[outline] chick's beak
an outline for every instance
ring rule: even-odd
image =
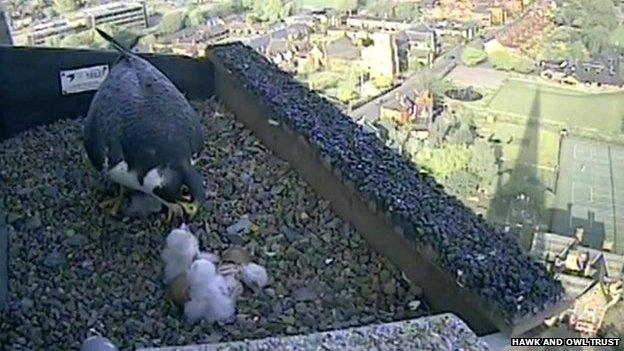
[[[191,218],[193,218],[197,213],[199,209],[199,203],[195,201],[196,202],[179,202],[179,204],[182,208],[185,214]]]

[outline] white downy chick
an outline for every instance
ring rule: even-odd
[[[187,226],[184,223],[180,228],[174,229],[170,232],[166,239],[166,244],[161,254],[161,257],[165,264],[164,275],[163,280],[165,284],[169,284],[179,275],[187,272],[195,256],[199,254],[199,244],[197,238],[192,234]]]
[[[264,267],[255,263],[251,262],[242,266],[241,273],[241,280],[249,286],[254,286],[262,288],[268,284],[268,273]]]
[[[234,299],[236,301],[240,296],[243,292],[243,287],[239,279],[241,272],[241,267],[236,264],[227,262],[225,263],[221,263],[217,268],[218,274],[224,277],[226,281],[227,287],[227,295]]]
[[[190,284],[190,300],[185,305],[184,312],[189,323],[194,323],[201,319],[205,319],[210,322],[221,321],[225,321],[231,319],[235,313],[235,300],[228,294],[229,288],[227,280],[222,276],[216,272],[216,268],[214,264],[208,260],[204,259],[199,259],[193,262],[188,272]]]

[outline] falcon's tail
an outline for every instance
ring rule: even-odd
[[[100,36],[101,36],[107,41],[112,44],[114,48],[118,51],[125,57],[132,55],[132,52],[126,48],[112,37],[112,36],[100,29],[96,27],[95,29]]]

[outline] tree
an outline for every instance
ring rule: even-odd
[[[65,12],[69,12],[74,11],[83,6],[84,6],[85,2],[84,0],[54,0],[54,6],[58,11],[63,13]]]
[[[185,22],[185,26],[188,27],[194,27],[198,26],[203,25],[205,24],[207,19],[206,12],[198,8],[196,8],[189,11],[188,12],[186,16]]]
[[[410,73],[414,73],[419,71],[422,70],[425,66],[419,59],[416,55],[409,55],[408,61],[407,64],[408,65],[407,69]]]
[[[297,74],[302,75],[306,76],[315,72],[319,69],[318,68],[314,60],[308,59],[302,64],[297,67]]]
[[[559,26],[549,33],[545,39],[541,43],[537,56],[538,60],[550,60],[554,61],[573,60],[575,61],[588,58],[588,52],[577,30],[573,28]]]
[[[442,146],[446,138],[446,136],[449,130],[449,125],[444,120],[443,115],[434,120],[431,126],[429,134],[429,140],[433,148],[437,148]]]
[[[591,55],[596,55],[600,53],[609,46],[610,42],[609,40],[610,34],[608,29],[602,26],[596,26],[594,27],[585,29],[582,35],[585,45]]]
[[[96,40],[95,38],[94,31],[90,30],[78,33],[69,35],[60,40],[59,47],[74,48],[98,48],[100,44],[96,44]]]
[[[613,0],[576,0],[562,2],[555,12],[555,22],[569,28],[573,28],[576,32],[576,36],[582,38],[583,43],[591,54],[599,54],[609,43],[610,34],[617,28],[619,22],[618,17],[619,12],[616,5]]]
[[[420,11],[417,5],[410,3],[400,3],[395,5],[392,9],[392,14],[393,19],[400,21],[411,22],[417,21],[420,16]]]
[[[513,70],[513,63],[511,55],[504,51],[497,51],[489,54],[488,58],[493,67],[498,70],[509,71]]]
[[[447,190],[452,194],[461,198],[464,198],[472,195],[476,193],[478,186],[478,180],[475,175],[465,170],[459,170],[450,176],[450,178],[446,181],[444,185]]]
[[[156,36],[152,34],[149,34],[144,36],[139,39],[139,44],[144,45],[151,45],[157,42],[157,40]]]
[[[459,120],[449,129],[447,137],[447,141],[452,144],[456,144],[469,145],[473,143],[475,139],[476,135],[475,128],[469,124],[460,120]]]
[[[337,10],[344,13],[349,12],[351,12],[357,9],[358,5],[358,1],[356,0],[337,0],[335,9]]]
[[[624,52],[624,26],[620,24],[611,34],[609,38],[610,42],[611,45],[617,49],[620,53]]]
[[[480,63],[487,59],[487,54],[482,50],[477,48],[471,47],[467,47],[462,53],[461,57],[461,61],[467,66],[475,66]]]
[[[342,85],[337,88],[337,93],[336,97],[342,102],[344,103],[348,103],[350,101],[357,99],[358,95],[356,91],[347,86],[343,85]]]
[[[458,171],[466,169],[471,156],[471,151],[467,146],[463,145],[445,144],[440,148],[424,150],[417,155],[417,162],[425,172],[430,173],[435,179],[444,184],[452,175]]]
[[[184,28],[186,13],[181,10],[176,10],[165,13],[162,18],[156,29],[156,33],[159,35],[165,35],[172,34],[181,30]]]
[[[379,76],[374,78],[373,79],[373,84],[376,88],[381,89],[385,89],[389,88],[392,84],[392,80],[390,77],[384,76]]]
[[[513,70],[517,72],[526,74],[532,72],[535,68],[533,61],[525,57],[517,56],[516,56],[512,62],[513,62]]]
[[[471,149],[472,156],[468,165],[468,171],[476,176],[479,188],[490,192],[493,186],[499,170],[499,166],[497,161],[495,149],[489,142],[483,139],[479,139],[474,144]]]
[[[251,4],[252,11],[253,17],[259,21],[263,22],[274,23],[278,22],[289,16],[292,11],[293,7],[293,2],[284,2],[284,0],[254,0],[247,4],[247,6]]]
[[[495,69],[506,71],[514,71],[522,73],[528,73],[534,70],[534,66],[533,62],[529,59],[524,57],[511,54],[506,51],[497,51],[489,54],[488,58]]]

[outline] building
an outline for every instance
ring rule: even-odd
[[[614,54],[603,54],[593,60],[587,61],[580,61],[575,64],[574,73],[579,82],[589,84],[622,86],[624,82],[621,75],[620,68],[620,59],[618,55]]]
[[[585,244],[588,238],[583,239],[583,232],[580,228],[576,235],[572,237],[551,233],[535,233],[531,247],[530,254],[539,261],[545,263],[547,267],[557,273],[568,294],[572,297],[577,297],[595,281],[600,275],[615,280],[623,280],[624,256],[611,252],[589,248]]]
[[[549,270],[555,273],[555,277],[560,280],[568,296],[575,300],[574,306],[561,315],[555,317],[554,321],[566,319],[573,328],[582,333],[589,336],[594,336],[600,328],[607,310],[611,307],[621,298],[624,263],[624,256],[603,250],[598,250],[590,248],[585,245],[589,238],[585,238],[583,229],[579,228],[573,237],[549,233],[535,233],[529,254],[539,261],[544,263]]]
[[[228,34],[228,30],[221,19],[217,18],[212,18],[207,21],[205,25],[194,27],[184,29],[176,33],[162,37],[157,43],[150,45],[149,51],[160,52],[171,51],[176,54],[185,55],[195,57],[201,57],[205,55],[206,48],[210,44],[226,38]]]
[[[120,28],[127,28],[131,27],[142,28],[147,28],[147,16],[145,4],[140,2],[114,2],[106,4],[83,9],[65,17],[62,17],[30,26],[30,27],[13,33],[15,43],[18,45],[29,45],[33,46],[45,44],[49,38],[56,37],[61,38],[88,29],[103,25],[109,25]]]
[[[426,25],[422,25],[413,26],[396,34],[396,38],[399,64],[402,70],[410,69],[409,65],[414,62],[418,62],[423,65],[431,65],[433,62],[438,52],[438,43],[436,31]]]
[[[400,126],[410,125],[412,130],[419,132],[423,132],[427,133],[431,125],[432,121],[433,99],[430,93],[426,91],[418,91],[411,89],[403,89],[396,93],[394,97],[380,106],[380,115],[382,119],[390,120]]]
[[[398,75],[399,71],[398,51],[395,38],[393,33],[385,32],[374,32],[371,37],[373,44],[367,47],[362,50],[362,60],[371,78],[384,77],[393,79]]]
[[[354,17],[347,17],[345,22],[346,26],[353,28],[365,29],[384,30],[390,30],[395,31],[406,30],[412,26],[410,22],[392,21],[386,20],[373,17],[353,16]]]
[[[310,28],[316,28],[316,27],[321,21],[318,17],[311,15],[306,14],[302,14],[300,15],[296,15],[290,16],[284,19],[284,22],[288,25],[304,25]]]
[[[448,21],[442,24],[437,24],[434,28],[437,37],[446,36],[455,36],[462,37],[467,40],[473,40],[477,32],[477,25],[473,23],[461,23],[453,21]]]
[[[34,25],[29,29],[22,31],[13,33],[15,41],[17,45],[26,45],[33,46],[44,45],[49,38],[56,37],[64,37],[68,35],[74,34],[82,30],[87,29],[87,27],[81,23],[77,22],[71,22],[64,18],[54,20]]]
[[[135,2],[127,1],[121,2],[113,2],[93,7],[83,9],[77,13],[84,18],[88,27],[92,28],[103,25],[111,25],[116,27],[125,28],[133,27],[140,28],[147,28],[148,24],[148,20],[145,2]]]

